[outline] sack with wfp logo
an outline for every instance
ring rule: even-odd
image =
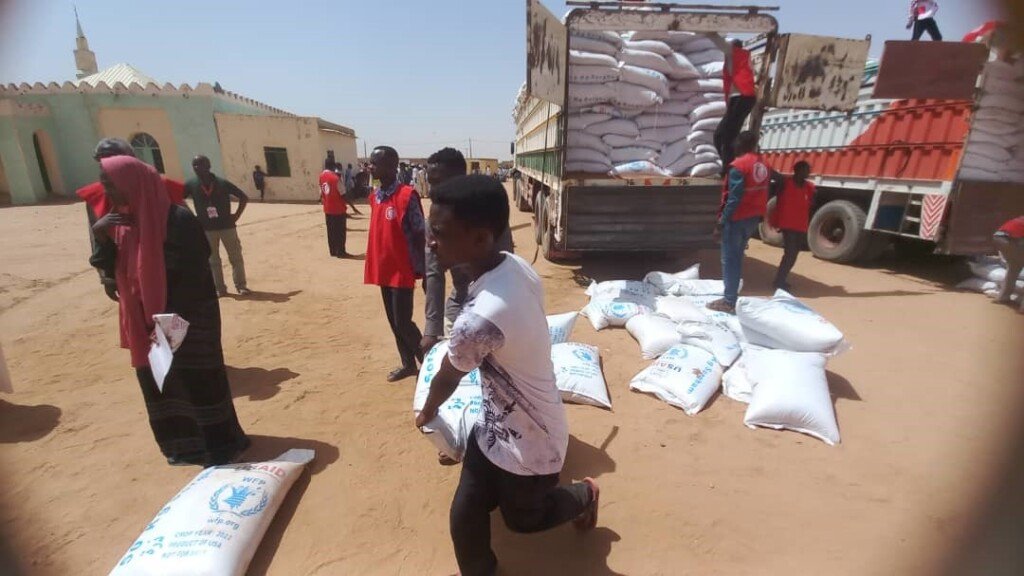
[[[694,415],[704,408],[720,385],[722,370],[713,354],[701,348],[684,344],[678,344],[667,351],[655,362],[636,375],[630,383],[630,390],[650,393],[669,404],[684,410],[689,415]]]
[[[469,434],[477,421],[482,407],[482,390],[479,370],[474,370],[463,377],[455,391],[440,407],[436,416],[420,429],[438,450],[453,460],[461,461],[466,451]],[[418,414],[422,409],[429,395],[431,382],[441,367],[442,361],[448,352],[448,341],[442,341],[433,347],[424,358],[417,382],[413,404],[414,414]]]
[[[675,273],[669,273],[657,271],[650,272],[644,277],[644,282],[650,285],[659,293],[663,295],[673,293],[680,282],[699,279],[699,273],[700,263],[691,266],[685,270]]]
[[[605,297],[616,298],[621,296],[647,298],[653,297],[657,295],[657,290],[641,281],[629,280],[611,280],[599,283],[593,281],[584,293],[591,297]]]
[[[596,347],[585,344],[567,342],[553,345],[551,354],[557,386],[564,402],[596,406],[611,409],[611,403],[601,368],[599,351]]]
[[[677,330],[683,343],[691,344],[709,351],[715,356],[720,365],[727,367],[734,363],[741,353],[740,343],[735,335],[729,328],[712,322],[697,323],[693,322],[685,322],[678,325]]]
[[[580,313],[589,319],[595,330],[601,330],[610,326],[617,327],[622,327],[633,317],[639,314],[652,312],[653,306],[648,303],[648,298],[625,295],[613,298],[601,296],[594,297]]]
[[[830,354],[838,354],[848,348],[843,335],[835,326],[784,290],[778,290],[771,299],[739,299],[736,308],[736,313],[747,339],[750,343],[765,347],[800,352],[814,352]]]
[[[659,357],[672,347],[680,342],[681,338],[676,329],[676,323],[666,316],[648,313],[646,314],[639,314],[630,319],[625,325],[626,329],[637,341],[641,348],[642,358],[647,359],[653,359]]]
[[[210,467],[202,471],[161,509],[111,572],[110,576],[240,576],[245,573],[263,536],[285,496],[304,468],[316,456],[312,450],[291,449],[271,461]]]
[[[571,334],[578,315],[577,311],[563,314],[553,315],[547,316],[547,320],[552,344],[557,344],[566,342],[569,338]]]
[[[743,421],[749,428],[764,427],[780,430],[787,429],[813,436],[832,446],[841,441],[825,372],[826,358],[824,354],[793,352],[782,350],[763,350],[745,349],[743,360],[746,367],[746,375],[752,387],[749,404]]]

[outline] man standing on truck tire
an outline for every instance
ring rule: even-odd
[[[996,301],[1000,303],[1010,303],[1022,270],[1024,266],[1024,216],[1020,216],[1007,222],[995,233],[993,240],[997,248],[1007,265],[1007,271],[1003,287]],[[1024,295],[1022,295],[1019,305],[1019,312],[1024,314]]]
[[[735,150],[738,157],[730,164],[727,180],[723,183],[723,196],[719,219],[715,228],[715,237],[721,239],[721,252],[724,287],[724,297],[707,304],[708,309],[734,314],[742,275],[742,265],[747,242],[757,228],[766,211],[771,172],[758,150],[758,135],[751,131],[740,132],[735,142]]]
[[[920,40],[926,30],[933,41],[942,41],[943,38],[934,17],[939,8],[938,2],[934,0],[911,0],[910,17],[905,28],[909,29],[913,28],[912,40],[916,41]]]
[[[757,101],[755,76],[751,64],[751,56],[740,40],[733,40],[730,44],[716,34],[709,34],[710,38],[715,42],[726,55],[726,61],[723,70],[723,88],[727,104],[726,113],[717,127],[714,136],[714,145],[722,161],[723,175],[726,174],[734,158],[739,155],[733,148],[733,144]]]

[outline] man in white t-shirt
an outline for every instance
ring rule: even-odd
[[[503,185],[492,178],[478,175],[453,178],[433,190],[429,224],[432,235],[431,248],[444,268],[458,267],[470,277],[469,298],[453,326],[448,354],[431,384],[430,393],[415,423],[420,428],[430,421],[469,371],[480,368],[483,402],[480,418],[470,436],[460,480],[451,508],[450,527],[459,569],[464,576],[494,574],[498,561],[490,547],[490,512],[499,507],[508,528],[523,533],[543,531],[573,519],[581,530],[596,526],[599,490],[592,478],[563,488],[558,485],[568,442],[568,424],[553,372],[550,338],[543,303],[543,289],[539,277],[523,259],[497,249],[497,240],[508,227],[509,204]]]

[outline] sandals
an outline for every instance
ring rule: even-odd
[[[392,383],[400,381],[410,377],[417,376],[419,371],[414,367],[402,367],[394,370],[388,374],[387,381]]]
[[[587,531],[594,529],[596,527],[598,519],[599,499],[600,490],[596,481],[589,477],[583,479],[583,483],[588,485],[591,497],[591,501],[585,511],[573,521],[577,529]]]

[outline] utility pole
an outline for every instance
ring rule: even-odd
[[[470,137],[469,142],[469,157],[471,158],[475,157],[473,156],[472,147],[472,140]]]
[[[364,154],[364,158],[367,158],[368,160],[367,149],[367,143],[365,139],[364,138],[363,144]]]

